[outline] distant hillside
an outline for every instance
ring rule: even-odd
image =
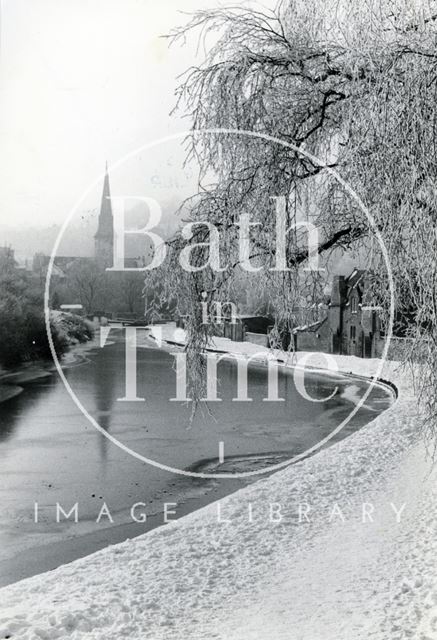
[[[0,245],[10,245],[15,251],[16,256],[21,259],[32,259],[33,255],[38,252],[46,254],[50,254],[60,230],[60,225],[52,225],[48,227],[41,227],[19,228],[2,225],[0,225]],[[70,227],[64,246],[68,249],[68,255],[74,255],[83,257],[92,255],[93,249],[93,235],[89,236],[83,227],[76,228]]]
[[[16,227],[0,224],[0,246],[9,245],[14,249],[17,257],[20,261],[33,258],[34,254],[39,252],[49,255],[52,251],[55,242],[61,228],[61,224],[55,224],[48,226]],[[94,235],[97,228],[97,220],[98,214],[97,210],[85,213],[79,221],[70,223],[63,237],[59,252],[60,255],[68,255],[82,257],[92,256],[94,252]],[[168,238],[177,228],[179,220],[174,213],[178,204],[167,202],[163,208],[162,220],[156,232],[164,238]],[[143,209],[140,204],[128,211],[126,215],[126,227],[131,228],[138,228],[144,226],[148,220]],[[126,243],[126,255],[133,258],[144,253],[144,239],[139,235],[130,237]]]

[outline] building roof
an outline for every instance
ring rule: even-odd
[[[108,169],[106,164],[106,168],[103,187],[100,212],[98,222],[98,226],[95,238],[99,239],[112,240],[113,236],[113,217],[112,206],[110,196],[110,191]]]
[[[348,287],[352,288],[359,284],[359,283],[363,284],[363,281],[366,271],[362,269],[359,269],[355,268],[350,275],[346,278],[346,282]]]
[[[306,332],[315,333],[327,322],[327,317],[324,317],[324,318],[313,323],[300,326],[293,328],[292,333],[295,334]]]

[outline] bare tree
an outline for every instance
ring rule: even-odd
[[[99,305],[105,304],[106,282],[106,275],[104,271],[94,260],[82,259],[77,259],[69,270],[67,276],[68,280],[67,284],[67,288],[71,287],[73,291],[88,314],[102,308]]]
[[[209,269],[187,274],[178,266],[177,255],[189,242],[206,243],[193,254],[200,265],[208,254],[208,229],[199,225],[189,241],[177,235],[169,244],[171,251],[164,294],[177,300],[178,309],[189,316],[187,351],[193,359],[196,380],[203,364],[195,354],[205,343],[212,328],[201,323],[200,300],[230,297],[234,280],[242,273],[238,250],[238,219],[247,212],[258,225],[251,230],[251,259],[256,266],[264,265],[257,278],[261,291],[268,291],[279,325],[291,323],[296,299],[305,289],[318,296],[324,283],[319,272],[301,272],[309,257],[303,232],[287,234],[286,261],[288,271],[271,271],[276,259],[274,198],[285,197],[287,224],[294,222],[303,208],[320,233],[318,251],[327,267],[332,251],[349,251],[364,246],[368,252],[369,270],[376,274],[372,295],[389,317],[390,300],[387,269],[376,239],[380,233],[387,249],[395,287],[398,313],[413,318],[408,331],[415,341],[411,354],[422,353],[424,362],[420,375],[428,417],[426,435],[432,435],[437,412],[437,310],[436,175],[437,7],[434,1],[375,0],[287,0],[271,12],[234,7],[198,11],[187,25],[170,36],[173,42],[181,42],[196,30],[208,53],[203,64],[188,70],[178,90],[178,106],[191,115],[193,131],[189,143],[189,156],[199,164],[199,193],[183,205],[189,220],[212,223],[220,231],[226,268],[219,272]],[[334,169],[364,202],[374,219],[373,225],[330,170]],[[215,134],[201,135],[204,129],[221,129]],[[278,144],[275,138],[291,145]]]
[[[119,283],[119,296],[122,302],[126,305],[127,309],[130,313],[136,312],[140,315],[144,315],[144,279],[140,273],[123,273]]]

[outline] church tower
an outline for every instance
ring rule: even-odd
[[[106,162],[106,167],[101,204],[97,231],[94,237],[95,241],[95,260],[102,266],[107,267],[111,267],[113,263],[113,250],[114,240],[113,219],[112,206],[110,198],[110,193],[108,169]]]

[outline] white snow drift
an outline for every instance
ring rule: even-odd
[[[111,547],[46,574],[37,576],[0,590],[0,637],[26,640],[63,638],[80,639],[179,639],[370,640],[437,639],[437,584],[435,526],[436,474],[426,457],[420,440],[411,380],[393,364],[386,364],[382,377],[395,383],[400,395],[394,405],[364,428],[340,442],[221,501],[219,523],[217,502],[139,538]],[[370,376],[379,362],[351,357],[336,357],[340,370]]]

